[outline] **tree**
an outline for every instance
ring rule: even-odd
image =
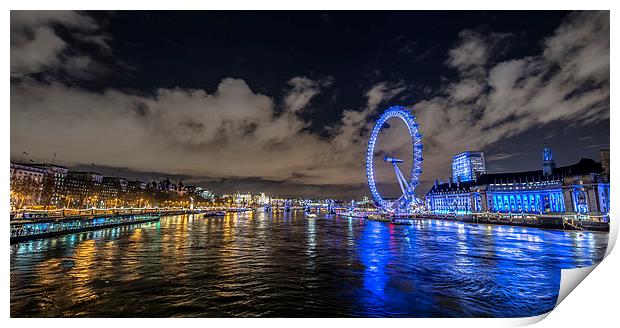
[[[20,178],[12,178],[10,183],[11,197],[11,201],[15,207],[20,208],[30,205],[35,205],[38,201],[40,197],[41,193],[41,181],[38,180],[29,176],[25,176]]]
[[[47,173],[43,178],[41,182],[41,198],[40,203],[45,206],[46,210],[50,205],[53,197],[57,191],[55,184],[56,183],[54,173]]]

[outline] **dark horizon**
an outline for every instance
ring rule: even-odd
[[[413,106],[423,137],[425,159],[418,194],[423,196],[436,179],[448,179],[452,155],[475,148],[485,152],[489,173],[533,170],[542,167],[542,145],[550,144],[558,166],[574,164],[582,157],[600,161],[599,150],[609,147],[609,12],[260,12],[41,12],[11,11],[11,157],[18,160],[24,150],[34,162],[50,161],[56,152],[56,164],[79,168],[93,164],[102,171],[127,173],[139,179],[172,176],[220,193],[261,191],[283,196],[350,197],[368,196],[363,158],[373,121],[390,105]],[[395,146],[404,145],[403,140],[394,139]]]
[[[341,200],[345,200],[348,198],[359,198],[371,195],[362,193],[368,188],[365,182],[361,184],[349,186],[349,190],[357,191],[361,192],[348,194],[337,194],[326,192],[325,186],[315,185],[300,185],[295,188],[296,192],[291,194],[284,193],[279,191],[282,186],[279,181],[268,181],[262,180],[258,183],[250,181],[245,181],[241,184],[236,180],[234,185],[224,179],[220,180],[212,180],[184,175],[170,174],[154,172],[145,172],[133,171],[127,168],[110,167],[94,165],[86,165],[66,166],[56,162],[55,165],[63,166],[72,171],[85,171],[99,173],[105,176],[119,177],[126,178],[130,180],[139,180],[144,182],[159,181],[169,179],[174,182],[182,181],[186,184],[199,186],[212,191],[217,195],[231,194],[236,192],[257,194],[262,192],[277,197],[302,197],[333,198]],[[489,170],[486,174],[516,173],[540,170],[542,166],[542,159],[539,167],[533,167],[528,169],[513,171],[495,171]],[[582,157],[572,162],[559,162],[557,167],[569,166],[577,163],[583,159],[591,159],[597,162],[601,163],[601,157],[595,158]],[[417,189],[419,196],[423,196],[429,190],[423,190]],[[28,165],[33,163],[22,162],[12,159],[11,162]],[[450,177],[445,178],[436,178],[446,183]],[[312,195],[313,191],[315,193],[320,192],[320,196]],[[609,148],[601,148],[597,153],[603,150],[609,150]],[[42,164],[52,164],[43,160]],[[306,191],[305,193],[299,193],[300,189]],[[430,183],[429,191],[434,183]]]

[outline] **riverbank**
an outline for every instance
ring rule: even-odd
[[[439,215],[427,214],[420,217],[430,219],[437,219],[473,223],[478,223],[500,225],[518,226],[545,229],[576,230],[580,230],[601,231],[608,232],[610,228],[608,222],[581,220],[569,218],[559,215],[536,215],[516,214],[508,215],[486,214],[475,214],[452,216],[445,216]]]
[[[395,224],[404,224],[411,223],[416,220],[426,219],[439,220],[499,225],[518,226],[545,229],[576,230],[583,230],[608,232],[610,228],[608,222],[575,219],[558,215],[537,215],[515,214],[500,215],[496,214],[487,214],[449,215],[427,214],[405,215],[393,216],[374,214],[363,214],[346,212],[337,214],[344,217],[364,219]]]

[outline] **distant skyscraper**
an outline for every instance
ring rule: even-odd
[[[486,173],[486,166],[483,152],[466,151],[462,153],[455,155],[452,162],[452,174],[454,182],[459,181],[464,182],[477,180],[479,176]]]
[[[545,176],[552,175],[553,171],[556,167],[551,149],[550,149],[549,145],[545,145],[543,149],[543,175]]]

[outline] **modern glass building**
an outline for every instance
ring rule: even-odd
[[[476,181],[479,176],[486,173],[486,166],[483,152],[475,151],[468,151],[461,153],[454,156],[452,162],[452,179],[456,182],[458,181],[463,182]]]

